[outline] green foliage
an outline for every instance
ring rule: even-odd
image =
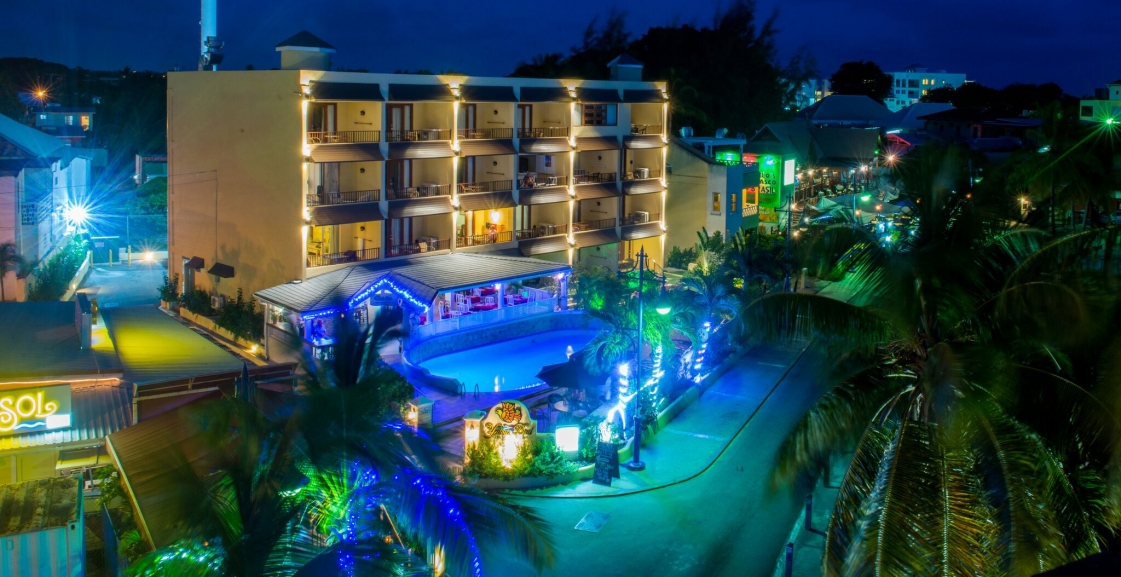
[[[165,273],[163,282],[158,289],[161,301],[170,303],[179,301],[179,273],[172,273],[170,276]]]
[[[594,312],[603,311],[615,308],[623,301],[629,291],[626,281],[620,278],[611,271],[603,267],[594,266],[578,265],[573,274],[575,293],[574,299],[578,309]]]
[[[133,198],[129,200],[128,207],[129,214],[136,215],[158,215],[167,213],[167,177],[155,177],[138,187]]]
[[[256,309],[256,302],[252,299],[244,299],[242,289],[239,288],[235,299],[227,299],[224,305],[217,312],[215,322],[219,327],[228,331],[234,336],[243,340],[257,342],[263,338],[264,312]]]
[[[588,416],[581,422],[579,460],[592,463],[595,459],[600,439],[600,424],[605,421],[602,417],[592,416]],[[611,438],[616,440],[617,443],[621,444],[622,432],[622,428],[618,422],[614,422],[609,425]]]
[[[16,246],[14,242],[0,243],[0,279],[4,278],[8,272],[17,271],[24,265],[24,260],[19,254]],[[0,282],[0,302],[7,300],[6,294],[4,294],[5,284]]]
[[[687,269],[689,264],[696,262],[698,254],[696,249],[691,247],[683,250],[675,246],[671,248],[669,255],[666,257],[666,266],[672,268],[683,269]]]
[[[192,313],[203,316],[212,316],[215,312],[211,305],[210,296],[207,292],[201,289],[196,288],[183,294],[179,299],[183,307]]]
[[[59,250],[54,253],[48,260],[34,269],[35,281],[28,292],[28,299],[32,301],[58,301],[70,287],[71,283],[86,257],[86,242],[80,237],[76,235],[66,240]]]
[[[119,508],[112,509],[120,514],[115,517],[113,528],[118,540],[118,554],[131,562],[140,558],[148,552],[147,546],[140,535],[134,518],[127,491],[114,467],[102,467],[93,470],[93,475],[98,484],[100,494],[97,500],[97,506],[109,508],[116,502]]]
[[[479,441],[466,449],[464,474],[473,477],[509,480],[525,477],[545,477],[549,478],[570,473],[576,470],[575,464],[568,460],[562,451],[557,448],[555,441],[551,436],[538,436],[533,443],[522,443],[518,454],[509,467],[503,465],[498,449],[504,441],[504,434],[497,434],[490,437],[481,437]]]

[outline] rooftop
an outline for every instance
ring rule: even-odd
[[[294,35],[282,41],[275,46],[277,50],[288,48],[314,48],[332,51],[335,51],[335,47],[306,30],[302,30]]]
[[[71,427],[0,437],[0,451],[23,449],[52,445],[63,445],[101,439],[112,433],[133,425],[132,405],[133,399],[133,386],[128,384],[106,384],[80,387],[71,385]]]
[[[814,123],[833,122],[858,123],[872,123],[880,120],[892,114],[885,106],[866,96],[860,95],[843,95],[833,94],[804,109],[797,114],[798,118],[807,119]]]
[[[0,137],[8,141],[24,152],[30,158],[48,157],[57,156],[59,151],[66,146],[62,141],[33,127],[27,126],[11,118],[0,114]]]
[[[102,309],[101,314],[119,354],[125,380],[139,385],[170,380],[231,372],[241,370],[243,362],[154,306],[134,306]]]
[[[885,130],[920,130],[925,128],[924,116],[954,109],[950,103],[916,103],[902,109],[883,119],[882,126]]]
[[[28,533],[66,526],[77,521],[82,513],[81,488],[77,479],[73,477],[59,477],[50,479],[34,480],[16,484],[0,485],[0,535],[4,536]]]
[[[95,376],[118,377],[121,373],[121,366],[112,345],[103,336],[94,331],[91,348],[83,350],[75,320],[75,302],[5,302],[0,304],[0,351],[3,351],[4,362],[0,364],[0,383],[24,379],[49,380],[66,380],[72,377],[91,377]]]

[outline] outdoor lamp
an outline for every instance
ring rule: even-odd
[[[672,309],[672,305],[664,288],[663,288],[658,300],[655,304],[655,310],[661,315],[666,315],[670,313]]]
[[[567,453],[579,451],[579,440],[580,426],[573,424],[573,425],[557,426],[555,433],[555,442],[558,449]]]

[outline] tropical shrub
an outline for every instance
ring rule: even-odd
[[[669,255],[666,257],[666,266],[672,268],[683,269],[687,269],[689,264],[696,262],[698,255],[697,250],[691,247],[683,250],[675,246],[671,248]]]
[[[158,289],[161,301],[170,303],[179,301],[178,283],[179,285],[179,276],[176,272],[169,275],[165,273],[163,282]]]
[[[523,477],[545,477],[549,478],[574,472],[577,468],[557,447],[552,437],[538,436],[533,443],[522,443],[517,456],[508,467],[502,463],[498,448],[504,441],[503,434],[497,434],[490,437],[484,437],[466,449],[464,474],[473,477],[507,480],[511,480]]]
[[[215,322],[218,326],[230,332],[234,337],[248,341],[260,341],[263,337],[264,312],[257,310],[255,301],[251,299],[245,299],[241,288],[239,288],[235,299],[229,300],[218,310]]]
[[[50,301],[59,300],[67,290],[86,257],[86,242],[80,237],[76,235],[71,237],[45,262],[34,269],[35,281],[28,292],[28,299],[32,301]]]
[[[210,296],[207,292],[201,289],[196,288],[183,294],[179,299],[183,307],[192,313],[203,316],[212,316],[215,312],[211,305]]]

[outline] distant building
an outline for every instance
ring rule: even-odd
[[[695,136],[691,127],[683,127],[680,131],[681,136],[679,140],[683,143],[687,144],[709,157],[725,164],[738,164],[742,163],[743,146],[747,143],[746,135],[740,133],[732,137],[727,137],[727,129],[718,129],[713,137]]]
[[[149,153],[135,155],[135,170],[133,178],[135,183],[139,186],[147,182],[153,178],[162,177],[166,177],[168,173],[168,161],[166,153]]]
[[[885,118],[883,122],[884,142],[886,146],[885,154],[893,155],[897,157],[907,153],[911,149],[936,138],[926,131],[926,121],[921,117],[954,109],[953,105],[946,103],[918,103],[906,107]]]
[[[957,88],[968,82],[964,73],[949,73],[944,70],[930,70],[925,67],[917,65],[907,66],[902,72],[893,72],[889,73],[893,78],[892,94],[884,102],[893,113],[916,103],[931,90],[948,86]]]
[[[745,199],[745,167],[742,161],[742,148],[746,140],[737,138],[737,144],[719,143],[713,146],[713,141],[734,139],[700,138],[674,138],[670,139],[667,166],[667,186],[675,192],[667,197],[665,222],[667,226],[666,242],[667,250],[672,247],[687,249],[693,247],[698,241],[697,233],[703,228],[711,234],[719,232],[726,238],[742,228],[754,229],[757,224],[758,207]]]
[[[882,125],[882,120],[892,113],[884,106],[867,96],[859,95],[843,95],[833,94],[797,113],[796,118],[807,120],[810,124],[820,127],[830,126],[839,127],[878,127]]]
[[[1011,137],[1023,141],[1028,131],[1039,127],[1042,123],[1041,119],[1022,117],[996,117],[983,110],[961,109],[951,109],[925,115],[918,118],[926,123],[926,132],[945,141],[967,144],[975,140]]]
[[[92,108],[84,108],[62,107],[55,103],[51,103],[42,109],[34,112],[34,126],[40,130],[56,137],[73,146],[80,146],[93,127],[93,120],[96,110]]]
[[[827,79],[815,78],[806,81],[801,84],[795,93],[794,98],[794,104],[799,109],[803,109],[820,101],[832,94],[830,81]]]
[[[1084,99],[1080,101],[1080,119],[1084,122],[1103,122],[1108,119],[1113,119],[1115,123],[1121,121],[1121,78],[1107,84],[1106,88],[1095,89],[1095,99]]]

